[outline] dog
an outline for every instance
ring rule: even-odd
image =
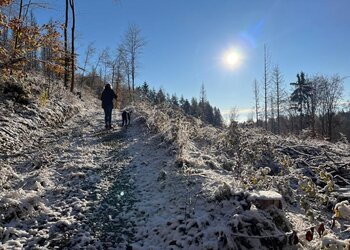
[[[128,127],[126,126],[130,125],[130,119],[131,111],[128,111],[130,112],[124,110],[122,113],[122,127],[124,126]]]

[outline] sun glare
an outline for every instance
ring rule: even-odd
[[[233,66],[237,65],[239,61],[239,57],[237,53],[233,52],[230,52],[226,57],[226,61],[228,65]]]
[[[228,68],[233,69],[239,66],[240,62],[241,62],[241,58],[240,54],[236,51],[232,50],[228,51],[224,54],[224,63]]]

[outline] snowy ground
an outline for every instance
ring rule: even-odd
[[[249,165],[240,166],[236,157],[230,158],[220,143],[229,137],[225,132],[205,126],[196,120],[184,117],[173,111],[161,111],[144,106],[136,107],[132,117],[132,124],[126,129],[114,124],[114,129],[109,131],[103,130],[103,114],[97,102],[77,102],[74,116],[66,121],[59,119],[61,126],[49,128],[47,124],[39,125],[25,120],[30,126],[15,128],[13,136],[8,136],[16,122],[11,120],[9,115],[1,115],[3,138],[0,162],[2,173],[0,195],[0,249],[45,249],[49,248],[68,249],[320,249],[322,242],[316,234],[312,242],[305,241],[304,233],[324,221],[326,228],[322,241],[334,241],[333,236],[345,239],[349,221],[345,203],[342,208],[344,218],[337,220],[336,228],[331,230],[329,221],[334,213],[325,206],[316,209],[317,203],[310,205],[314,214],[307,214],[299,204],[301,188],[294,188],[293,184],[297,185],[301,174],[312,175],[297,164],[316,164],[319,158],[307,158],[304,163],[300,163],[294,153],[304,154],[294,140],[269,139],[270,143],[263,143],[266,137],[253,130],[243,134],[240,139],[242,145],[246,143],[246,151],[240,151],[244,157],[261,158],[263,163],[270,146],[288,156],[282,159],[288,169],[280,174],[275,174],[273,167],[256,169]],[[324,144],[330,153],[329,157],[335,161],[348,160],[347,145],[340,146]],[[254,204],[254,198],[265,196],[265,200],[278,200],[282,197],[277,193],[282,193],[283,210],[273,206],[267,209],[259,209]],[[298,232],[299,243],[295,245],[289,241],[293,229]],[[120,114],[114,109],[114,119],[120,124]],[[17,120],[24,114],[10,114]],[[344,241],[337,241],[339,245],[348,243]],[[60,112],[54,110],[52,117]],[[259,194],[257,190],[268,190]],[[269,145],[276,141],[278,145]]]
[[[0,232],[3,246],[31,247],[78,246],[86,240],[92,241],[102,225],[95,225],[93,215],[97,210],[101,211],[103,197],[120,171],[122,166],[127,159],[119,159],[122,147],[117,139],[123,133],[112,132],[108,133],[102,132],[102,114],[93,110],[83,110],[79,114],[58,128],[54,128],[47,131],[43,131],[41,136],[37,139],[37,145],[31,145],[29,153],[25,148],[27,141],[23,141],[23,151],[19,151],[14,155],[3,157],[1,165],[13,172],[4,181],[0,207],[1,215],[1,227]],[[96,241],[100,240],[96,235]]]

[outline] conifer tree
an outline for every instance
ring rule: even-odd
[[[305,77],[304,71],[299,74],[297,74],[297,82],[293,83],[289,83],[296,88],[295,89],[292,93],[290,99],[291,97],[291,101],[295,103],[296,105],[292,107],[292,108],[296,109],[299,113],[300,125],[300,130],[304,129],[303,128],[303,115],[304,107],[311,95],[312,91],[312,87],[310,83]]]

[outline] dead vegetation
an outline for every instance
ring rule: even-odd
[[[280,248],[288,246],[315,248],[326,245],[327,237],[344,240],[350,237],[349,227],[344,219],[338,216],[334,210],[337,204],[350,198],[350,163],[349,144],[345,142],[332,143],[309,138],[300,139],[296,137],[276,136],[261,129],[249,128],[240,128],[238,124],[232,123],[227,129],[219,129],[203,125],[199,120],[188,117],[178,110],[166,105],[149,108],[145,106],[140,108],[148,126],[153,132],[160,133],[163,137],[165,142],[171,145],[176,149],[177,159],[175,166],[185,167],[185,173],[190,183],[200,173],[205,176],[205,170],[210,169],[212,174],[226,175],[222,181],[213,185],[209,190],[202,192],[213,193],[207,197],[220,204],[226,200],[233,201],[238,191],[243,189],[247,197],[258,191],[275,191],[282,195],[284,206],[279,203],[275,206],[278,210],[271,212],[272,218],[261,212],[260,219],[251,224],[256,224],[262,218],[261,223],[272,223],[272,227],[251,228],[247,222],[236,225],[235,230],[230,233],[243,234],[236,240],[229,239],[230,235],[221,233],[221,238],[225,237],[225,247],[244,246],[248,248],[256,244],[267,247],[272,244]],[[325,237],[314,238],[312,242],[306,241],[304,229],[321,223],[325,225]],[[258,211],[268,209],[267,201],[262,201],[266,206],[258,206]],[[304,222],[300,222],[291,216],[297,212],[299,218],[303,218]],[[251,246],[252,240],[248,238],[254,235],[262,235],[252,241],[256,242]],[[287,239],[291,237],[293,231],[299,242]],[[283,219],[278,222],[273,219],[278,213]],[[250,205],[242,210],[244,214],[251,210]],[[237,218],[243,216],[240,211],[235,215]],[[336,220],[337,228],[331,225]],[[254,216],[248,216],[249,220],[254,220]]]

